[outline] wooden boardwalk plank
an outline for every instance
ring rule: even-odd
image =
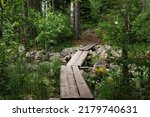
[[[68,81],[66,73],[66,67],[62,65],[61,68],[60,81],[60,96],[63,100],[64,99],[70,98],[70,92],[69,88]]]
[[[92,43],[94,44],[89,44],[86,46],[80,49],[82,51],[87,51],[94,47],[97,43]]]
[[[74,99],[79,98],[78,88],[77,87],[74,77],[74,75],[67,75],[68,79],[68,81],[70,92],[70,98]]]
[[[88,51],[83,51],[81,55],[78,59],[74,65],[81,66],[84,62],[84,61],[88,54]]]
[[[79,51],[77,52],[73,55],[71,59],[67,64],[68,65],[74,65],[74,63],[75,63],[82,53],[82,51]]]
[[[65,74],[69,75],[73,75],[73,73],[71,65],[67,65],[66,67],[66,71],[67,73]]]
[[[98,43],[93,43],[95,44],[90,44],[84,47],[79,51],[75,53],[71,59],[67,64],[66,66],[61,66],[60,83],[60,98],[63,99],[94,99],[93,95],[91,93],[89,88],[80,71],[78,67],[81,67],[85,60],[88,54],[88,50],[95,46]]]
[[[81,74],[81,73],[78,67],[76,66],[72,66],[75,78],[78,89],[80,94],[79,93],[80,97],[80,98],[85,99],[94,99],[93,95],[91,94],[90,90],[83,77]]]

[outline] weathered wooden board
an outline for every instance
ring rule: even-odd
[[[60,79],[60,96],[63,100],[64,99],[70,98],[70,92],[68,82],[66,71],[66,67],[65,66],[61,66],[61,70]]]
[[[94,47],[97,43],[92,43],[94,44],[89,44],[86,46],[80,49],[82,51],[87,51]]]
[[[79,98],[78,88],[77,87],[74,77],[74,75],[67,75],[68,79],[68,81],[70,92],[70,98],[74,99]]]
[[[66,66],[61,66],[60,83],[60,98],[63,99],[94,99],[93,95],[91,93],[89,88],[80,71],[78,67],[82,67],[81,66],[84,62],[84,61],[88,54],[88,50],[94,47],[97,43],[93,43],[95,44],[90,44],[82,48],[83,49],[75,53],[71,59],[67,64]]]
[[[82,51],[79,51],[77,52],[73,55],[71,59],[67,64],[68,65],[74,65],[74,63],[75,63],[82,53]]]
[[[88,51],[83,51],[79,58],[78,59],[75,63],[74,65],[80,66],[84,63],[86,56],[87,58],[88,52]]]
[[[73,75],[73,73],[71,65],[67,65],[66,68],[66,74],[69,75]]]
[[[81,99],[94,99],[93,95],[91,94],[90,90],[83,77],[81,74],[81,73],[78,67],[76,66],[72,66],[74,74],[74,75],[78,89],[79,93]]]

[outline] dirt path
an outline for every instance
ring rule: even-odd
[[[75,45],[83,45],[84,46],[90,43],[93,43],[98,42],[103,45],[105,43],[101,40],[100,39],[98,35],[97,35],[95,31],[91,29],[86,29],[88,30],[83,31],[81,35],[81,39],[80,40],[76,40],[74,41]]]

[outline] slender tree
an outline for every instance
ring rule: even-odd
[[[75,0],[75,39],[79,39],[80,37],[80,4],[79,0]]]
[[[75,25],[75,6],[74,2],[71,2],[70,9],[70,13],[71,25],[74,31]]]
[[[3,36],[3,17],[4,13],[3,4],[1,0],[0,1],[0,38],[4,37]]]
[[[147,0],[143,0],[143,5],[142,10],[145,11],[147,10]]]
[[[43,11],[42,10],[42,0],[28,0],[28,6],[34,9],[39,12]]]
[[[28,5],[27,0],[24,0],[23,5],[23,14],[24,18],[27,18],[28,16]]]
[[[52,6],[53,13],[55,10],[55,0],[52,0],[51,5],[52,3],[51,7]]]

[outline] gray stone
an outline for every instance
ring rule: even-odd
[[[31,60],[35,60],[34,59],[36,52],[37,51],[30,51],[32,52],[27,52],[25,56],[27,56],[25,57]]]
[[[60,57],[60,53],[50,53],[49,56],[49,60],[52,61],[58,59],[60,59],[61,55]]]
[[[116,50],[111,50],[111,55],[116,58],[117,58],[121,57],[122,53],[122,51],[120,50],[114,51]]]
[[[108,62],[106,60],[102,59],[97,62],[96,63],[93,68],[94,68],[94,69],[98,67],[102,67],[109,68],[110,66]]]
[[[97,54],[99,54],[103,52],[103,51],[107,51],[106,50],[104,46],[99,46],[101,47],[96,50]]]
[[[61,53],[60,53],[62,57],[64,57],[70,54],[74,54],[76,51],[80,49],[80,47],[74,47],[70,48],[67,48],[63,49]]]
[[[44,54],[44,51],[38,51],[35,55],[35,60],[43,60],[44,56],[43,52]]]
[[[64,58],[67,63],[71,58],[71,55],[70,54],[66,56],[64,57],[66,58]]]

